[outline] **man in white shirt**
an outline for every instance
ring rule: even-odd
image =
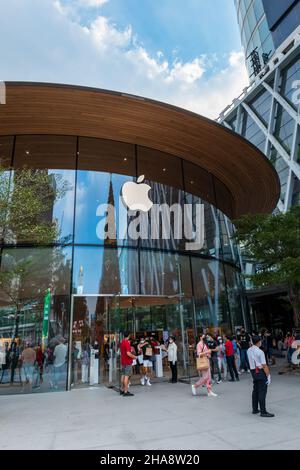
[[[266,402],[267,388],[271,382],[271,378],[269,369],[267,365],[264,352],[260,349],[261,343],[261,338],[258,336],[254,336],[252,340],[253,344],[247,351],[249,361],[250,369],[252,375],[253,381],[252,404],[252,414],[259,414],[258,403],[260,407],[260,417],[274,417],[275,415],[267,412],[266,407]]]
[[[66,378],[66,369],[67,353],[68,349],[66,344],[65,343],[65,339],[61,337],[60,339],[60,343],[55,347],[54,352],[54,388],[57,389],[61,380],[65,382]]]

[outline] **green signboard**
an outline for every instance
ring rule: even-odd
[[[48,333],[49,317],[50,313],[51,297],[50,289],[47,289],[47,291],[44,298],[44,305],[43,318],[42,337],[42,341],[43,349],[44,349],[46,342],[48,338]]]

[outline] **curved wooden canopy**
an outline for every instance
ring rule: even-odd
[[[264,155],[254,146],[237,134],[207,118],[173,106],[136,96],[104,90],[66,85],[23,82],[6,82],[6,105],[0,105],[0,135],[25,134],[41,134],[74,135],[107,139],[136,144],[171,154],[193,163],[211,173],[226,186],[232,197],[232,206],[231,216],[236,218],[246,213],[267,213],[273,210],[278,200],[280,188],[277,173]]]

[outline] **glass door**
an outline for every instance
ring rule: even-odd
[[[138,343],[142,337],[152,344],[153,351],[151,377],[153,381],[169,380],[171,376],[171,370],[166,351],[169,336],[174,335],[178,350],[178,380],[189,381],[191,376],[197,375],[195,356],[196,339],[194,326],[193,303],[191,298],[187,298],[182,295],[168,296],[125,296],[73,295],[71,334],[71,351],[69,351],[69,388],[103,384],[112,388],[120,388],[120,344],[124,330],[130,331],[132,346],[138,355]],[[144,370],[138,360],[133,365],[132,385],[139,384]]]
[[[120,316],[120,295],[115,295],[110,297],[106,297],[107,301],[107,319],[106,330],[104,336],[104,342],[102,350],[103,363],[104,371],[103,376],[104,378],[103,383],[110,388],[120,388],[120,372],[121,368],[120,359],[120,343],[122,339]]]
[[[69,352],[69,371],[68,388],[84,386],[92,386],[100,384],[104,384],[110,387],[119,387],[119,370],[120,368],[119,361],[120,323],[119,318],[119,295],[109,296],[87,295],[86,296],[74,295],[72,300],[71,329],[71,348]]]

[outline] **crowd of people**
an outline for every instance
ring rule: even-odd
[[[206,332],[197,339],[194,347],[194,360],[199,377],[192,386],[192,394],[196,395],[200,387],[206,388],[208,396],[213,397],[218,395],[213,391],[213,386],[225,381],[238,382],[242,373],[250,373],[251,369],[248,352],[253,345],[253,337],[260,337],[260,349],[264,354],[266,366],[272,366],[276,364],[276,357],[286,357],[290,365],[295,349],[295,340],[300,339],[295,332],[288,332],[285,336],[280,332],[276,335],[271,334],[267,329],[263,329],[260,333],[254,332],[249,333],[242,327],[233,335]],[[68,343],[62,336],[55,336],[44,349],[41,344],[34,346],[28,341],[6,343],[1,354],[0,384],[20,382],[23,387],[34,388],[40,388],[46,377],[48,387],[58,389],[61,383],[65,387],[67,370],[68,352]],[[132,374],[137,376],[142,386],[151,387],[156,370],[156,361],[159,356],[163,358],[164,369],[167,367],[171,374],[170,383],[176,383],[178,379],[178,351],[175,337],[171,336],[160,343],[155,334],[142,335],[138,338],[123,340],[119,350],[116,354],[121,356],[122,376],[122,384],[121,393],[130,396],[134,395],[125,390],[124,377],[128,377],[128,385]],[[72,383],[77,380],[78,362],[81,367],[81,383],[89,383],[90,347],[89,343],[85,342],[81,349],[80,354],[74,341],[72,349]],[[103,355],[107,369],[109,366],[109,348],[104,348]],[[98,349],[94,344],[93,349]]]
[[[241,373],[251,373],[253,381],[252,404],[252,413],[265,417],[275,417],[266,410],[266,402],[267,388],[271,381],[270,366],[276,365],[275,350],[280,356],[285,349],[289,363],[294,350],[294,342],[297,336],[288,332],[285,338],[280,334],[275,337],[265,328],[259,333],[253,331],[250,335],[243,327],[233,335],[225,334],[221,335],[208,333],[201,334],[196,344],[195,351],[196,366],[199,377],[191,386],[192,393],[195,397],[200,387],[206,388],[208,398],[218,396],[213,390],[213,384],[219,384],[230,376],[229,382],[239,382]],[[141,337],[139,341],[130,342],[130,333],[126,332],[120,346],[122,371],[120,394],[124,396],[134,396],[129,390],[130,378],[133,372],[132,366],[137,367],[141,375],[141,385],[151,386],[150,380],[152,373],[154,352],[159,344],[153,336],[147,337]],[[171,383],[177,383],[177,348],[175,336],[170,336],[166,344],[160,346],[166,352],[172,374]]]
[[[47,373],[50,388],[58,389],[59,383],[65,381],[67,366],[67,360],[68,346],[65,340],[61,335],[52,339],[47,348],[43,348],[41,344],[35,346],[28,341],[21,343],[14,341],[10,343],[5,343],[5,349],[3,355],[4,359],[2,363],[0,380],[0,384],[12,384],[15,382],[21,383],[23,388],[27,386],[31,389],[39,389],[44,381],[44,375]]]
[[[174,336],[169,336],[168,340],[162,344],[157,340],[154,333],[148,336],[142,336],[137,340],[130,340],[130,332],[125,332],[120,347],[122,376],[121,377],[121,389],[120,394],[124,396],[134,396],[129,390],[130,377],[134,374],[140,374],[140,384],[143,386],[151,386],[151,380],[154,374],[155,364],[157,356],[161,351],[163,355],[168,361],[171,372],[171,376],[170,383],[177,383],[177,347]]]

